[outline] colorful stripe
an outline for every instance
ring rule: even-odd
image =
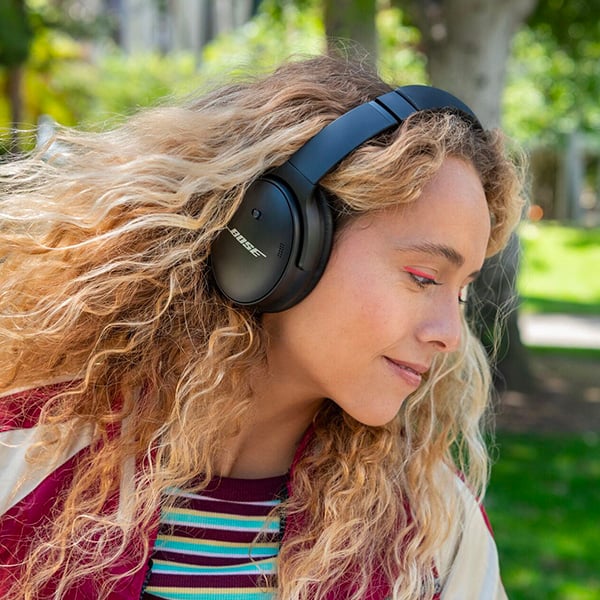
[[[281,535],[279,517],[271,512],[281,501],[278,496],[285,487],[285,476],[260,480],[221,479],[214,481],[199,494],[169,490],[169,494],[175,505],[164,510],[152,557],[152,564],[143,600],[157,598],[169,600],[272,600],[276,594],[277,557]]]
[[[200,541],[193,539],[169,536],[159,534],[155,544],[155,550],[171,551],[183,554],[188,554],[202,556],[222,556],[242,558],[260,558],[271,557],[277,555],[278,549],[278,544],[263,544],[257,543],[252,545],[241,543],[228,543],[220,541],[210,541],[206,540]]]
[[[230,588],[226,590],[219,588],[208,588],[201,590],[194,588],[181,588],[157,587],[155,588],[147,588],[147,591],[161,598],[165,598],[171,600],[213,600],[217,599],[230,600],[271,600],[275,597],[273,589],[258,590],[254,587],[250,588]]]
[[[244,564],[229,566],[207,566],[187,565],[159,560],[154,560],[152,568],[153,572],[164,574],[190,575],[221,575],[244,574],[252,573],[262,575],[276,573],[276,562],[272,560],[257,561],[249,564]]]
[[[273,518],[267,519],[241,515],[229,515],[222,513],[216,513],[212,514],[206,511],[197,511],[186,509],[173,509],[165,513],[160,522],[175,525],[186,525],[192,527],[200,527],[208,529],[214,529],[248,531],[259,532],[263,530],[277,532],[279,529],[279,518]]]

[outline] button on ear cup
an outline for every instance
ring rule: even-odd
[[[300,239],[300,225],[297,210],[293,205],[294,200],[284,184],[268,178],[261,178],[250,186],[240,207],[226,229],[221,232],[215,241],[211,253],[211,263],[215,281],[223,293],[232,300],[242,305],[258,304],[272,292],[288,268],[291,258],[297,256]]]

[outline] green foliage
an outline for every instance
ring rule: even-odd
[[[520,237],[523,247],[522,265],[518,281],[519,292],[524,299],[524,309],[531,310],[558,312],[563,311],[585,313],[600,314],[600,279],[597,275],[600,258],[600,228],[586,229],[564,226],[550,222],[524,223],[520,231]]]
[[[165,55],[154,53],[127,55],[107,40],[92,44],[72,36],[77,27],[57,25],[59,16],[52,13],[51,6],[40,0],[37,7],[39,19],[30,57],[25,70],[24,93],[26,100],[23,126],[33,128],[41,115],[48,114],[63,125],[82,125],[91,127],[131,113],[143,106],[154,105],[169,97],[186,95],[209,81],[229,78],[237,73],[258,72],[271,69],[292,54],[316,54],[325,48],[324,30],[317,2],[307,0],[305,10],[300,10],[293,4],[284,4],[276,21],[270,15],[268,2],[256,18],[234,32],[222,35],[204,48],[201,57],[182,52]],[[0,128],[9,122],[7,99],[0,97]],[[89,34],[93,23],[79,28]]]
[[[563,134],[579,129],[597,134],[600,127],[600,106],[597,99],[600,94],[600,79],[598,75],[598,64],[600,60],[600,0],[541,0],[529,22],[529,26],[521,29],[515,37],[512,55],[508,67],[508,78],[504,105],[505,125],[510,134],[527,143],[560,143]]]
[[[293,2],[284,2],[280,0],[266,0],[261,5],[261,9],[254,19],[234,32],[220,37],[206,46],[202,55],[201,69],[202,76],[213,79],[223,75],[250,72],[263,72],[271,69],[284,60],[296,56],[311,55],[324,51],[326,44],[321,4],[318,0],[301,0]],[[425,66],[425,57],[417,51],[420,35],[417,29],[407,24],[401,11],[396,8],[386,8],[378,11],[376,24],[379,38],[379,69],[383,77],[391,82],[399,84],[426,81]]]
[[[428,83],[426,71],[426,58],[418,49],[421,36],[417,28],[408,24],[403,13],[400,9],[391,7],[380,10],[377,15],[377,26],[379,49],[379,70],[383,78],[398,85],[414,83]]]
[[[266,16],[270,21],[282,23],[288,21],[290,11],[299,12],[303,12],[321,8],[321,4],[319,0],[263,0],[260,3],[260,13]]]
[[[37,32],[46,29],[51,29],[60,31],[75,39],[82,40],[98,39],[109,36],[114,26],[108,13],[97,14],[86,6],[87,2],[80,0],[25,0],[32,21]]]
[[[190,53],[182,52],[168,56],[155,53],[131,56],[125,55],[119,51],[113,50],[103,55],[98,61],[95,73],[95,80],[93,90],[93,102],[85,115],[88,125],[107,119],[111,119],[132,113],[142,107],[154,105],[164,101],[169,97],[178,97],[190,93],[203,79],[197,71],[195,57]]]
[[[28,0],[35,37],[25,75],[25,121],[34,127],[39,115],[49,113],[62,124],[90,123],[119,114],[128,114],[139,107],[153,104],[166,95],[178,95],[210,81],[223,79],[240,73],[267,71],[289,57],[319,53],[326,47],[321,0],[263,0],[256,16],[247,24],[207,45],[199,57],[184,54],[128,56],[115,48],[107,37],[111,24],[105,19],[79,20],[68,16],[70,11],[59,11],[56,4],[47,0]],[[600,52],[600,35],[592,35],[600,20],[588,17],[583,9],[585,0],[542,0],[529,28],[524,28],[515,38],[505,98],[505,126],[511,136],[526,144],[559,141],[564,133],[580,126],[594,132],[600,130],[600,106],[597,102],[600,90],[600,79],[596,75]],[[394,83],[427,82],[426,58],[420,50],[421,32],[412,26],[396,3],[380,3],[376,22],[379,39],[379,69],[385,79]],[[0,128],[9,122],[7,100],[0,98]],[[600,0],[584,5],[600,13]],[[13,4],[0,2],[0,12]],[[0,17],[0,31],[9,22]],[[563,27],[564,19],[574,20],[568,27]],[[84,41],[96,35],[94,44]]]
[[[127,55],[107,41],[91,44],[74,35],[90,35],[99,24],[84,23],[77,27],[54,11],[52,5],[42,0],[31,0],[36,16],[36,35],[25,74],[24,93],[26,104],[24,108],[25,121],[32,128],[41,115],[48,114],[62,124],[91,126],[132,112],[141,107],[155,104],[165,97],[183,95],[200,86],[243,73],[268,71],[285,59],[322,52],[325,48],[325,33],[320,2],[316,0],[289,1],[265,0],[255,18],[235,31],[220,36],[205,47],[199,58],[186,53]],[[380,68],[384,77],[398,84],[425,80],[424,57],[415,52],[419,39],[418,30],[405,24],[398,8],[379,11],[377,24],[380,35]],[[0,127],[9,120],[6,99],[0,99]]]
[[[242,73],[258,73],[270,70],[283,61],[294,56],[313,55],[323,52],[325,48],[325,34],[320,3],[314,0],[303,0],[299,2],[285,2],[274,0],[265,0],[261,5],[259,13],[250,21],[233,32],[221,36],[207,45],[203,50],[200,68],[202,76],[211,80]]]
[[[594,361],[594,364],[600,364],[600,348],[583,348],[559,346],[551,346],[547,345],[541,346],[527,345],[528,350],[537,356],[559,356],[564,359],[573,360]]]
[[[589,57],[590,44],[600,39],[600,0],[539,0],[535,9],[528,21],[529,26],[536,31],[544,31],[550,33],[560,48],[575,58],[585,58]]]
[[[501,433],[497,440],[499,458],[494,466],[486,504],[494,529],[499,551],[504,583],[510,600],[592,600],[600,597],[600,561],[597,549],[600,536],[600,485],[596,485],[600,478],[600,437],[594,433],[576,437]]]
[[[41,29],[35,38],[25,73],[23,94],[25,101],[25,116],[30,123],[35,123],[41,114],[51,114],[54,119],[66,125],[75,125],[88,108],[85,99],[90,93],[90,72],[86,67],[85,48],[60,30]]]
[[[154,105],[168,96],[177,96],[189,93],[202,79],[197,70],[195,57],[188,53],[167,56],[156,53],[129,56],[113,47],[106,47],[97,59],[92,60],[89,54],[89,48],[59,30],[47,29],[35,39],[25,73],[24,84],[25,120],[33,128],[41,115],[51,115],[57,122],[68,126],[77,125],[93,127],[131,113],[143,106]],[[0,98],[0,125],[8,122],[8,107],[6,101]]]

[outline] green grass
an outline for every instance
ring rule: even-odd
[[[523,250],[522,261],[518,284],[519,292],[523,299],[523,310],[534,312],[560,312],[586,314],[600,314],[600,228],[586,229],[565,226],[550,222],[524,223],[519,230]]]
[[[535,355],[559,355],[569,359],[580,358],[586,360],[596,360],[600,366],[600,348],[584,348],[570,347],[548,346],[535,346],[531,345],[527,347],[530,352]]]
[[[574,436],[499,433],[496,441],[498,458],[494,467],[486,503],[486,507],[493,525],[499,550],[504,583],[510,600],[597,600],[600,596],[600,435]]]
[[[540,435],[532,431],[526,434],[498,432],[495,451],[496,459],[485,504],[494,528],[500,556],[503,580],[510,600],[598,600],[600,596],[600,433]],[[518,289],[523,301],[522,310],[533,312],[562,312],[574,314],[600,314],[600,228],[580,229],[547,222],[522,224],[519,232],[523,250]],[[588,360],[600,359],[600,349],[540,348],[529,349],[536,353],[557,353]]]

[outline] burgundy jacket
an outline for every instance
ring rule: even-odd
[[[22,391],[0,398],[0,597],[7,588],[14,567],[10,569],[5,565],[14,565],[23,559],[28,549],[28,542],[39,527],[47,527],[51,519],[52,509],[58,493],[68,485],[72,479],[74,468],[81,456],[90,451],[89,438],[83,431],[80,439],[74,441],[62,463],[52,468],[28,471],[25,459],[25,452],[29,442],[37,432],[39,412],[45,401],[64,384],[58,384],[32,390]],[[147,567],[136,567],[136,559],[125,554],[104,573],[96,573],[81,581],[76,588],[61,596],[61,600],[91,600],[97,597],[97,584],[100,578],[131,573],[119,581],[106,600],[139,600],[148,571]],[[390,589],[382,571],[378,570],[372,574],[364,600],[385,600],[391,596]],[[504,599],[498,577],[494,577],[491,589],[498,590],[493,594],[485,592],[462,595],[463,582],[457,584],[458,595],[440,595],[441,600],[467,599],[490,600]],[[345,598],[353,585],[349,576],[347,586],[332,593],[329,600],[339,600]],[[305,450],[311,435],[310,430],[299,446],[291,468],[293,473],[295,465]],[[286,523],[286,532],[298,530],[302,524],[290,514]],[[44,591],[44,598],[53,598],[56,581],[49,581]],[[157,527],[140,535],[148,536],[152,549],[157,533]],[[16,497],[12,492],[27,471],[27,483],[19,488],[19,493]],[[480,570],[486,573],[490,571],[489,565],[483,565]],[[491,559],[493,564],[495,547],[492,542]],[[293,496],[294,491],[290,483],[288,493]],[[28,408],[25,415],[22,410],[24,402]],[[118,504],[119,498],[115,497],[110,501]]]

